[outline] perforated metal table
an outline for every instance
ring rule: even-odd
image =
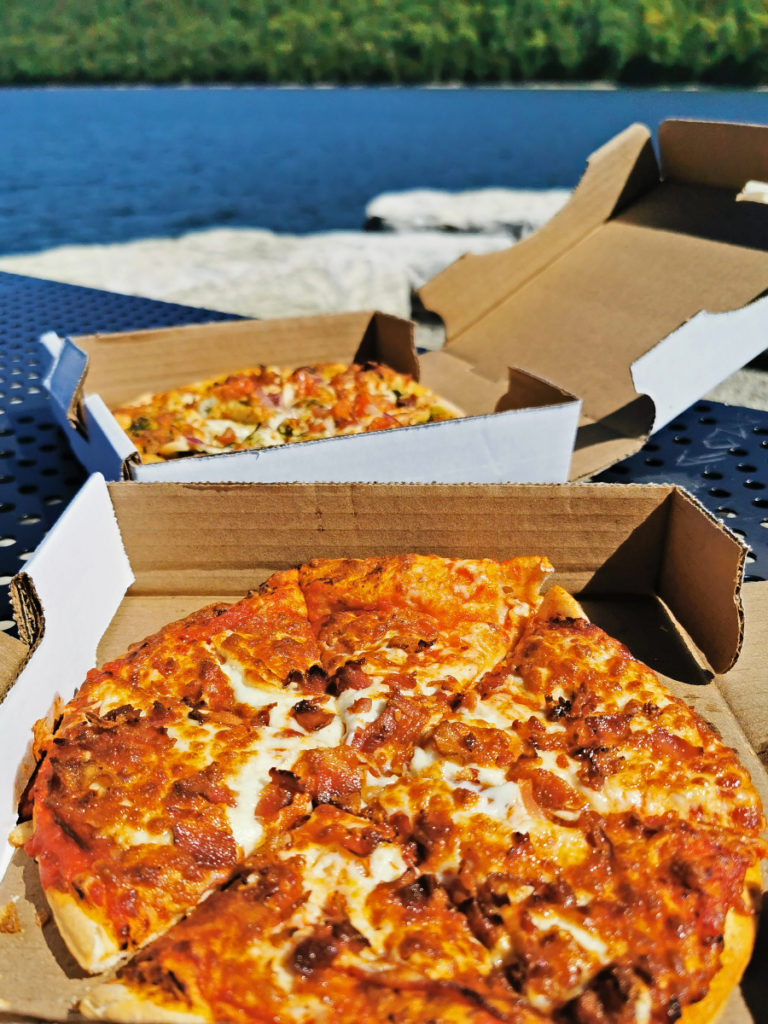
[[[13,630],[8,585],[85,479],[85,472],[72,456],[67,442],[55,421],[40,383],[42,357],[37,344],[40,334],[51,329],[61,334],[85,334],[234,319],[229,314],[8,274],[0,272],[0,628]],[[685,487],[750,545],[748,579],[768,579],[768,413],[709,402],[698,402],[667,427],[654,434],[643,450],[596,478],[608,482],[673,482]]]

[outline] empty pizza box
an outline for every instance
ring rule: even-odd
[[[768,695],[762,686],[768,583],[740,584],[746,550],[739,541],[686,493],[672,486],[604,485],[521,486],[326,484],[106,484],[98,473],[90,478],[11,586],[21,642],[0,633],[0,851],[0,910],[14,900],[20,929],[0,931],[0,1007],[9,1014],[63,1021],[85,982],[48,919],[30,860],[6,842],[31,762],[32,724],[48,713],[57,694],[67,700],[91,667],[125,651],[129,644],[214,599],[238,599],[274,571],[317,557],[361,556],[416,550],[450,556],[506,558],[516,554],[546,554],[556,567],[555,580],[579,596],[590,617],[624,642],[737,748],[765,802],[768,798],[768,777],[758,757],[768,739]],[[768,1000],[765,973],[759,966],[765,947],[758,948],[741,990],[734,992],[723,1020],[729,1024],[749,1024]]]
[[[505,251],[462,258],[420,289],[420,301],[444,320],[447,338],[443,349],[416,356],[411,323],[379,313],[362,313],[268,321],[236,321],[112,335],[45,339],[52,359],[45,381],[58,417],[83,465],[112,479],[199,481],[562,481],[587,477],[638,450],[646,438],[766,347],[768,329],[768,206],[749,200],[748,181],[768,181],[768,127],[668,120],[658,128],[658,161],[648,128],[634,124],[593,154],[570,202],[536,234]],[[276,448],[144,464],[108,410],[139,396],[264,362],[297,365],[327,360],[379,359],[414,375],[468,413],[467,418],[367,434],[289,444]]]

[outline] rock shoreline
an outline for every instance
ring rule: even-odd
[[[468,193],[449,193],[427,190],[379,195],[367,205],[365,217],[379,229],[374,231],[337,231],[300,236],[255,229],[212,229],[190,233],[177,238],[154,238],[118,244],[64,246],[42,252],[0,257],[0,270],[78,285],[262,318],[374,309],[417,320],[417,344],[428,349],[441,346],[443,330],[424,316],[414,296],[415,290],[465,253],[486,253],[501,250],[540,227],[567,202],[568,190],[531,191],[491,189]],[[754,368],[739,371],[708,394],[716,400],[768,410],[768,374]]]
[[[400,192],[382,193],[366,205],[365,229],[379,231],[440,231],[473,234],[507,235],[516,241],[532,233],[565,205],[572,193],[566,189],[536,190],[490,188],[454,193],[432,189],[423,189]]]
[[[58,247],[41,253],[0,257],[0,270],[135,295],[266,318],[377,308],[399,316],[410,316],[412,292],[466,252],[488,253],[511,245],[508,234],[457,235],[438,232],[390,233],[332,232],[303,236],[281,235],[257,229],[209,229],[170,239],[147,239],[119,244]]]

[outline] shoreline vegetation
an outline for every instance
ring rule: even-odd
[[[332,7],[312,0],[255,0],[100,0],[84,5],[78,0],[4,0],[0,7],[0,85],[152,84],[393,85],[512,85],[524,83],[557,86],[580,84],[754,86],[768,83],[768,5],[762,0],[551,0],[339,0]]]

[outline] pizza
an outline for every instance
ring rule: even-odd
[[[734,752],[620,643],[589,622],[577,602],[558,586],[540,589],[553,569],[543,556],[496,561],[411,554],[361,559],[322,559],[276,574],[238,603],[212,605],[156,633],[88,676],[73,699],[36,736],[38,766],[24,797],[17,838],[39,865],[41,882],[63,939],[86,972],[102,972],[77,1008],[88,1017],[121,1021],[366,1024],[375,1021],[461,1024],[704,1024],[714,1018],[750,958],[761,861],[768,850],[759,798]]]
[[[288,443],[423,424],[462,416],[461,410],[417,382],[412,376],[394,371],[382,363],[361,364],[324,363],[290,369],[263,365],[141,398],[113,410],[116,421],[133,442],[146,463],[189,456],[272,447]]]

